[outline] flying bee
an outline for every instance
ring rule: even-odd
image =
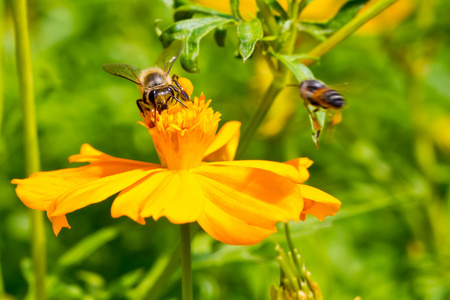
[[[166,110],[177,102],[187,108],[183,101],[191,101],[189,96],[178,82],[178,76],[174,74],[172,77],[168,74],[176,58],[176,56],[169,61],[170,65],[168,72],[158,67],[152,67],[142,70],[132,65],[124,64],[106,64],[102,66],[105,71],[112,74],[129,80],[137,84],[139,91],[143,97],[137,100],[137,105],[142,115],[153,112],[153,116],[156,123],[156,113],[161,114],[162,111]]]
[[[330,88],[321,81],[313,79],[308,79],[301,82],[300,85],[296,85],[299,89],[299,95],[303,98],[305,106],[310,117],[312,129],[312,138],[318,149],[319,147],[319,140],[322,129],[325,127],[326,119],[328,119],[331,126],[339,124],[342,119],[341,109],[345,106],[346,102],[341,94],[335,90]]]
[[[302,81],[299,86],[299,92],[302,98],[311,105],[316,107],[320,107],[326,109],[331,109],[338,110],[344,107],[345,101],[343,97],[336,91],[330,88],[322,82],[318,80],[312,79],[307,79],[309,80]]]

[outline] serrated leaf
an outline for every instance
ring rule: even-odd
[[[248,22],[244,21],[239,22],[237,29],[237,33],[240,43],[239,51],[242,57],[244,62],[251,56],[255,48],[257,41],[261,39],[264,35],[262,25],[259,19],[254,19]]]
[[[184,47],[180,58],[182,67],[189,72],[199,72],[198,66],[199,44],[201,39],[207,34],[216,28],[221,27],[228,23],[235,22],[234,19],[226,18],[215,16],[198,18],[180,21],[164,30],[160,36],[160,40],[165,48],[169,46],[174,40],[182,40],[184,43]]]
[[[295,76],[299,82],[301,82],[307,79],[314,79],[314,76],[308,67],[296,61],[299,57],[303,57],[303,55],[289,55],[291,56],[270,52],[270,54],[276,58],[281,62],[287,67],[288,67]]]
[[[90,235],[71,248],[67,252],[62,255],[58,261],[58,266],[63,269],[81,262],[88,257],[99,248],[118,236],[119,232],[119,228],[111,227],[102,229]]]

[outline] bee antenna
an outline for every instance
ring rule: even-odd
[[[286,87],[299,87],[299,85],[297,84],[287,84]]]

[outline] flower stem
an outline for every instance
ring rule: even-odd
[[[2,70],[2,72],[0,72],[0,143],[1,143],[2,132],[2,128],[4,109],[4,95],[3,90],[4,92],[3,81],[3,48],[0,48],[0,70]],[[0,1],[0,42],[3,46],[4,19],[5,16],[4,11],[4,1]],[[2,151],[1,146],[0,144],[0,153]]]
[[[16,52],[21,98],[23,117],[26,175],[29,175],[40,170],[40,164],[35,109],[33,85],[30,46],[28,29],[26,0],[15,0],[10,2],[12,3],[12,10],[15,28]],[[46,271],[46,245],[43,220],[43,212],[32,210],[30,214],[32,233],[32,252],[34,272],[34,283],[35,299],[40,300],[46,299],[45,283]]]
[[[3,48],[0,48],[0,157],[3,157],[2,153],[3,149],[2,131],[3,113],[4,102],[3,85]],[[0,43],[3,44],[4,20],[4,1],[0,1]],[[1,264],[1,250],[0,253],[0,299],[6,298],[5,293],[3,278]],[[1,241],[1,235],[0,237],[0,243]]]
[[[349,36],[367,22],[374,17],[384,10],[397,1],[398,0],[380,0],[357,16],[345,25],[329,38],[318,45],[309,52],[308,56],[320,58],[321,57]],[[312,64],[318,60],[310,59],[305,59],[300,62],[308,66]]]
[[[191,254],[191,250],[190,223],[180,225],[181,241],[181,257],[182,279],[182,300],[193,300],[192,277]]]
[[[1,264],[0,265],[0,299],[6,299],[5,291],[4,287],[2,271]],[[1,251],[0,253],[0,260],[1,258]]]

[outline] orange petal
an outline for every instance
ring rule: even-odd
[[[18,196],[25,205],[33,209],[44,210],[59,196],[75,188],[100,178],[142,167],[126,160],[119,161],[101,162],[94,163],[86,166],[75,168],[70,168],[53,171],[41,172],[34,173],[28,179],[15,179],[10,182],[17,185],[16,192]],[[147,167],[160,167],[160,165],[143,163]]]
[[[275,226],[278,221],[298,220],[303,206],[303,202],[296,185],[291,180],[266,170],[248,167],[236,166],[214,166],[204,165],[192,171],[198,174],[197,179],[208,200],[203,213],[198,221],[203,228],[215,238],[226,243],[247,245],[259,242],[271,233],[277,231]]]
[[[241,123],[237,121],[230,121],[223,125],[217,134],[213,142],[206,151],[204,158],[205,161],[229,161],[233,160],[238,146],[240,134],[240,129]]]
[[[301,213],[301,219],[305,220],[307,213],[316,216],[322,222],[326,216],[334,216],[339,209],[341,205],[340,201],[334,197],[316,188],[306,185],[299,185],[302,195],[304,199],[305,203],[303,210]]]
[[[53,171],[33,173],[28,179],[15,179],[11,181],[13,184],[17,184],[16,191],[17,195],[26,206],[33,209],[44,210],[60,195],[75,187],[96,179],[101,177],[105,170],[97,166],[84,166],[84,167],[64,169]]]
[[[52,226],[55,236],[57,236],[62,228],[65,227],[70,229],[71,228],[69,224],[68,223],[66,216],[64,215],[52,217],[47,214],[48,217],[52,223]]]
[[[275,162],[271,161],[257,160],[238,160],[236,161],[230,161],[212,162],[203,164],[209,166],[214,166],[221,167],[219,166],[241,167],[245,167],[263,170],[265,170],[289,179],[296,183],[300,183],[304,182],[302,177],[297,170],[290,165],[283,163]]]
[[[238,216],[232,216],[212,203],[208,201],[205,206],[203,214],[199,217],[198,222],[201,227],[212,237],[224,243],[232,245],[250,245],[257,244],[276,231],[276,227],[269,228],[263,228],[256,225],[249,224]]]
[[[149,195],[148,200],[144,205],[140,214],[143,218],[151,216],[156,220],[163,216],[167,217],[170,222],[177,224],[187,223],[196,221],[203,210],[206,200],[198,182],[190,171],[170,171],[157,174],[153,177],[159,176],[159,183],[152,193]]]
[[[307,169],[308,168],[313,164],[313,161],[306,157],[302,157],[285,162],[285,164],[291,165],[295,167],[298,171],[300,174],[300,183],[302,183],[309,179],[310,175]]]
[[[156,220],[163,216],[167,217],[172,223],[181,224],[196,221],[203,209],[204,205],[205,199],[197,183],[193,178],[191,173],[187,171],[166,171],[152,174],[135,183],[121,192],[114,202],[111,211],[113,217],[117,217],[126,215],[137,222],[145,224],[144,218],[152,216]]]
[[[156,169],[136,169],[104,177],[97,179],[76,187],[59,196],[55,203],[55,211],[50,215],[52,216],[63,215],[71,212],[91,204],[102,201],[136,182],[154,171]]]
[[[81,147],[80,154],[73,155],[69,157],[69,162],[92,162],[90,163],[99,162],[103,162],[120,163],[128,165],[134,165],[133,169],[134,168],[138,168],[138,166],[147,167],[151,167],[158,168],[159,165],[151,163],[144,162],[126,159],[119,158],[112,156],[106,154],[93,148],[93,147],[88,144],[83,144]]]

